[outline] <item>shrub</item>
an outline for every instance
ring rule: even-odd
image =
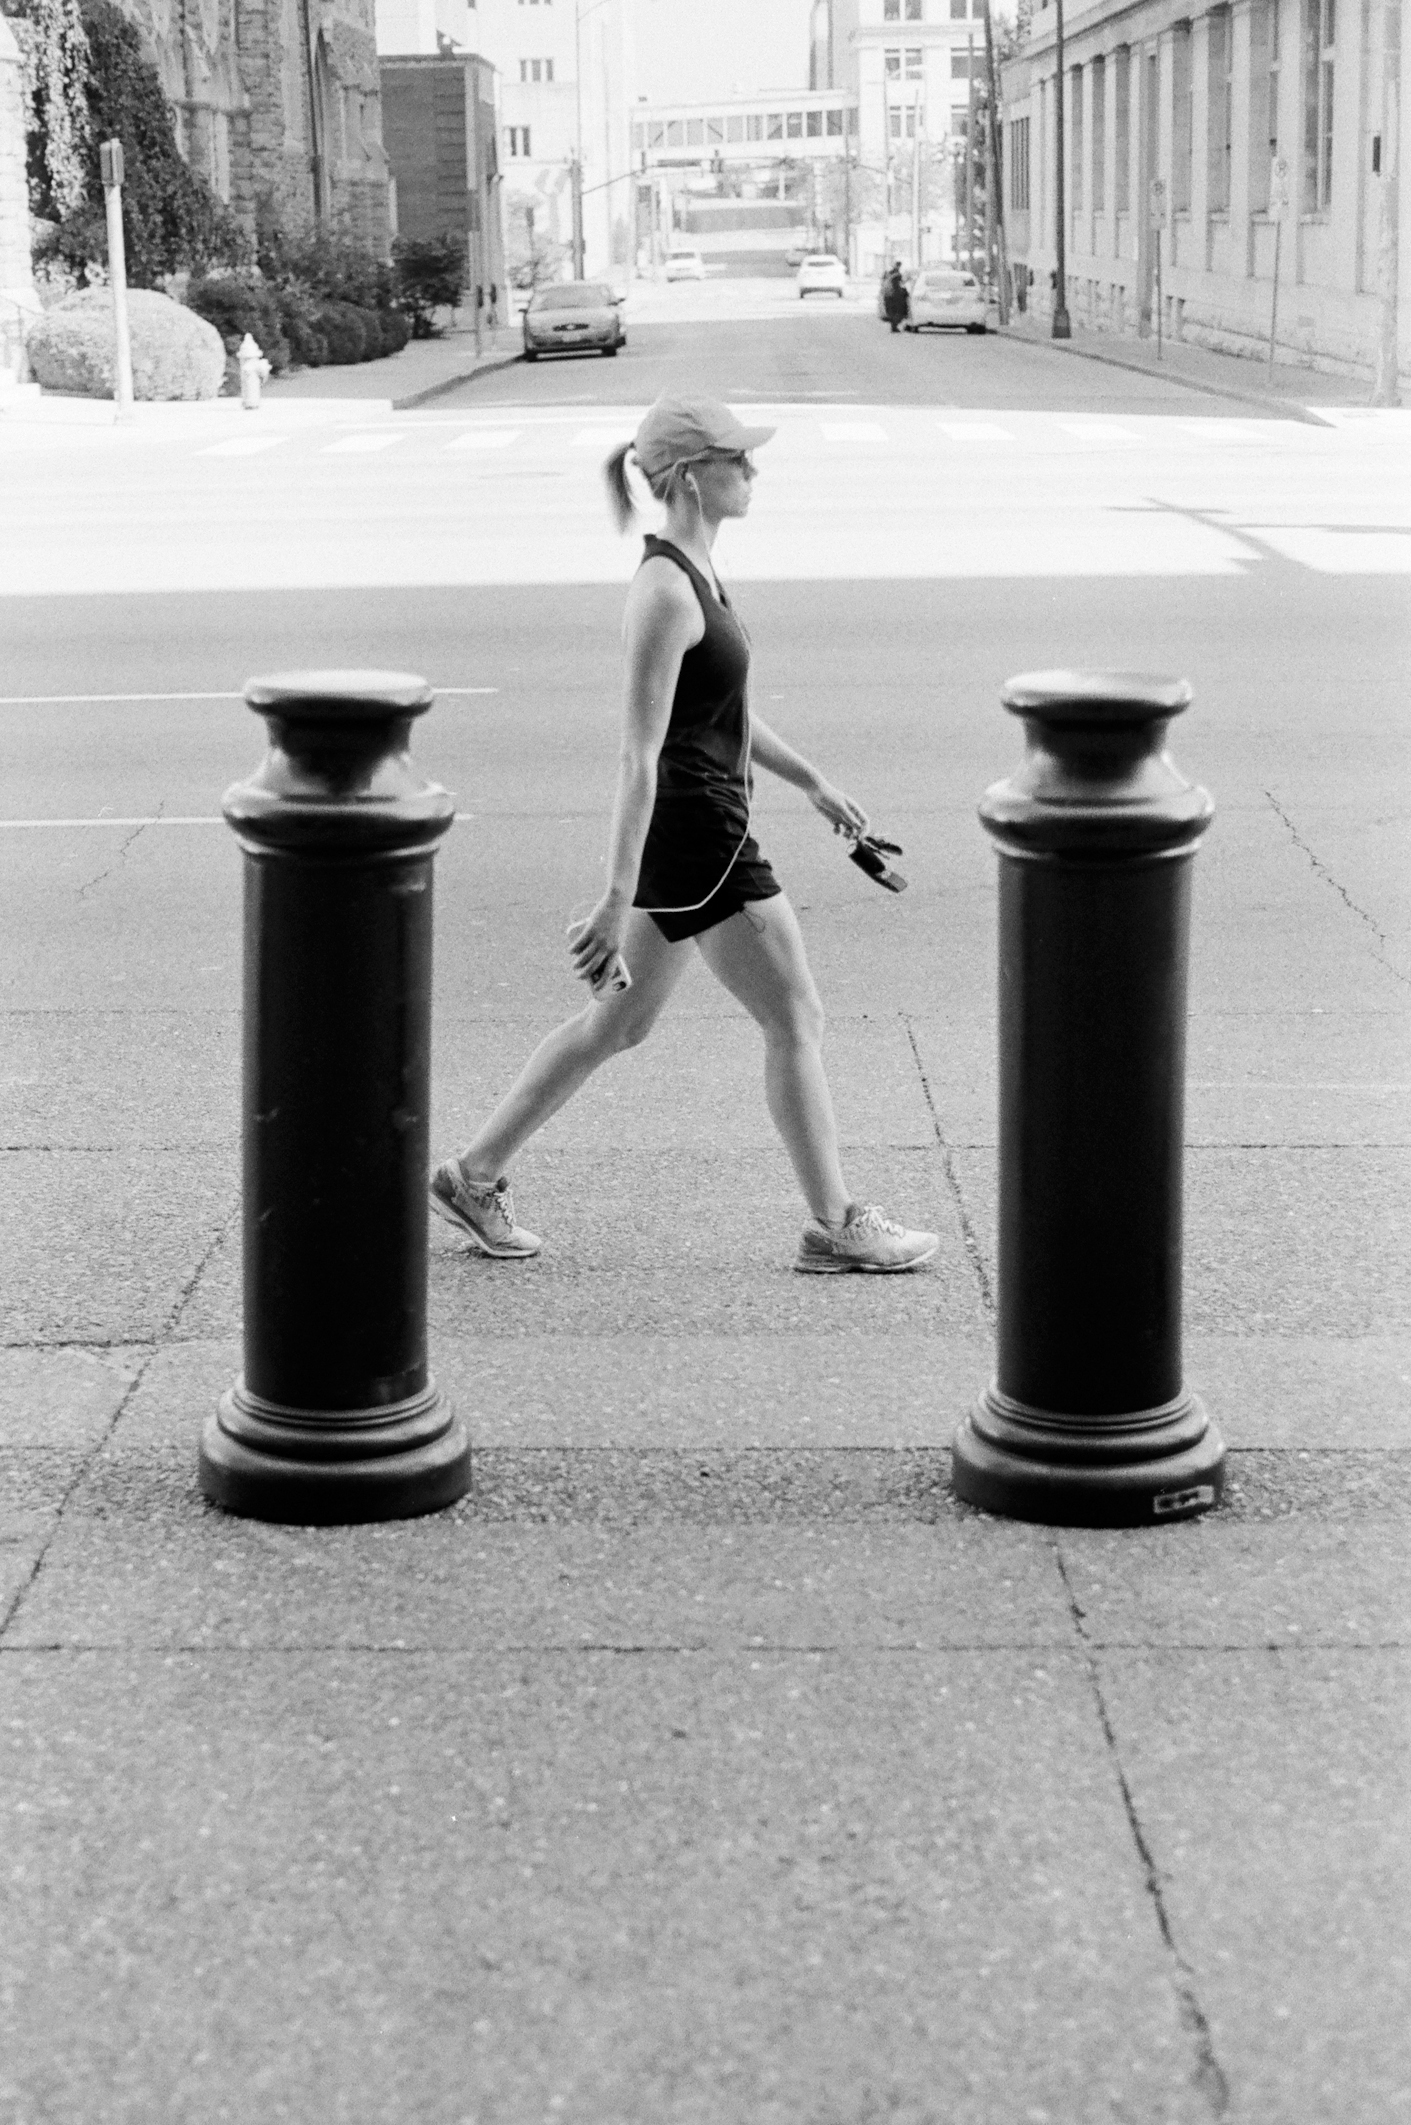
[[[36,215],[56,222],[46,250],[86,284],[90,265],[107,262],[107,246],[99,157],[99,143],[116,138],[125,147],[124,228],[127,277],[133,288],[153,289],[164,275],[186,267],[202,271],[213,264],[247,264],[251,245],[237,222],[213,191],[188,168],[177,147],[171,112],[155,69],[144,59],[137,29],[111,0],[82,0],[82,20],[90,57],[85,81],[86,133],[81,153],[84,193],[81,203],[66,205],[52,197],[43,153],[31,154],[32,205]],[[50,122],[42,94],[35,97],[35,120],[41,142]]]
[[[292,280],[274,290],[279,309],[281,327],[295,361],[311,367],[323,366],[330,359],[328,343],[317,322],[320,305],[303,284]]]
[[[283,331],[277,295],[263,280],[241,275],[231,274],[194,279],[188,286],[185,299],[192,311],[208,320],[221,334],[227,353],[236,354],[245,335],[252,334],[277,375],[289,367],[292,349]]]
[[[341,301],[365,309],[389,308],[396,297],[396,281],[392,266],[350,238],[327,230],[295,238],[284,233],[273,219],[272,210],[266,202],[257,213],[259,265],[267,278],[278,283],[296,282],[326,301]]]
[[[164,294],[134,288],[127,297],[135,398],[143,400],[205,399],[217,397],[225,372],[226,354],[220,335],[210,323]],[[26,351],[34,377],[46,389],[96,397],[112,397],[115,391],[116,347],[110,290],[103,288],[80,290],[43,314],[27,336]]]
[[[421,339],[432,336],[436,329],[435,312],[442,308],[456,308],[465,286],[467,264],[464,240],[453,233],[437,239],[398,239],[393,247],[397,286],[401,304],[411,322],[411,336]]]
[[[341,302],[326,302],[319,306],[316,317],[317,328],[327,343],[329,363],[341,365],[356,363],[367,358],[369,336],[364,320],[365,313],[352,305]],[[380,352],[380,333],[375,345]]]
[[[388,355],[400,352],[406,345],[411,335],[411,322],[400,309],[391,308],[377,312],[382,332],[382,354]]]

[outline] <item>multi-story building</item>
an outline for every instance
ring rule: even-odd
[[[879,272],[887,259],[901,256],[909,265],[953,254],[956,241],[955,170],[967,137],[971,76],[985,78],[984,0],[815,0],[810,27],[810,69],[851,92],[858,105],[858,165],[877,181],[861,190],[873,209],[856,227],[853,266],[863,276]]]
[[[385,143],[392,171],[392,210],[395,233],[410,238],[438,238],[452,232],[464,234],[471,299],[488,312],[491,292],[504,286],[505,267],[499,195],[498,128],[494,68],[476,54],[384,56],[380,62]]]
[[[512,267],[534,257],[566,257],[573,238],[572,169],[576,159],[581,169],[585,271],[593,278],[625,265],[631,256],[631,174],[628,139],[631,51],[627,0],[376,0],[378,50],[382,54],[474,52],[495,68],[498,84],[498,151],[507,252]]]
[[[1066,295],[1072,322],[1122,332],[1155,332],[1158,277],[1164,333],[1235,351],[1260,352],[1269,344],[1278,259],[1277,341],[1310,364],[1359,368],[1370,365],[1383,318],[1378,263],[1387,142],[1382,55],[1383,6],[1335,7],[1332,0],[1089,0],[1064,10],[1064,132]],[[1010,258],[1033,274],[1030,303],[1050,314],[1056,261],[1056,9],[1037,0],[1028,42],[1002,72],[1007,221]],[[1403,156],[1399,172],[1401,362],[1411,368],[1411,169]],[[1411,39],[1403,39],[1399,107],[1411,101]]]

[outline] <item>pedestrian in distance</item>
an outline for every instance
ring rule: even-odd
[[[883,281],[883,312],[892,332],[896,333],[909,314],[909,294],[905,283],[901,261],[895,261]]]
[[[626,532],[636,513],[626,465],[631,457],[666,514],[662,536],[650,535],[627,598],[623,632],[626,657],[624,725],[604,891],[586,918],[568,928],[570,961],[595,998],[543,1039],[510,1090],[459,1156],[440,1166],[431,1181],[431,1206],[486,1255],[517,1259],[537,1254],[542,1242],[517,1225],[506,1173],[516,1152],[605,1062],[646,1040],[695,953],[759,1024],[764,1038],[766,1099],[809,1211],[793,1266],[804,1273],[907,1271],[932,1258],[938,1236],[906,1228],[853,1196],[842,1173],[833,1107],[821,1055],[823,1015],[796,915],[752,833],[753,769],[760,766],[800,790],[838,833],[855,840],[868,826],[864,811],[748,710],[749,639],[714,570],[712,552],[721,523],[747,515],[756,471],[752,454],[775,430],[743,426],[727,407],[710,400],[661,397],[604,469],[618,528]]]

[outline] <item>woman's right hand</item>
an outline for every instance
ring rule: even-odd
[[[602,897],[586,917],[570,923],[567,934],[570,954],[577,977],[590,983],[621,949],[626,925],[627,907],[616,895],[610,892]]]

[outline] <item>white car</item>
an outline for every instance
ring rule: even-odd
[[[707,277],[705,264],[700,251],[689,248],[669,250],[664,263],[664,276],[667,281],[688,279],[703,280]]]
[[[985,292],[973,275],[958,269],[926,267],[911,280],[909,314],[903,327],[906,331],[917,332],[924,326],[962,329],[977,335],[987,331],[987,305]]]
[[[832,254],[810,253],[803,258],[798,270],[796,282],[800,299],[814,292],[832,292],[840,298],[845,296],[847,288],[847,275],[842,261]]]

